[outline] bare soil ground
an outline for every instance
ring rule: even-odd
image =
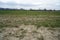
[[[0,15],[0,40],[60,40],[60,28],[58,27],[59,28],[45,27],[43,25],[38,25],[43,22],[46,21],[46,23],[49,23],[47,21],[50,21],[51,20],[52,22],[60,18],[60,16],[38,16],[36,17],[36,16],[8,16],[8,15],[5,15],[5,16],[4,15]],[[44,24],[44,25],[46,25]],[[53,24],[53,23],[52,23]]]
[[[41,27],[38,29],[34,26],[36,25],[25,25],[23,24],[18,27],[7,27],[0,30],[0,40],[60,40],[60,29],[58,28],[51,28]]]

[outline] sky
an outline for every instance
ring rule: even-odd
[[[60,0],[0,0],[0,7],[5,8],[14,8],[21,9],[19,8],[30,9],[53,9],[60,10]]]

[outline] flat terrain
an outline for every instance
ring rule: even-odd
[[[0,29],[2,27],[13,26],[17,26],[21,24],[30,25],[28,24],[35,25],[38,27],[44,26],[45,27],[60,27],[60,11],[28,11],[24,10],[26,11],[18,10],[0,10]]]
[[[36,11],[22,10],[0,10],[0,40],[59,40],[60,38],[60,11]]]

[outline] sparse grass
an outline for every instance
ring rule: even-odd
[[[60,27],[60,11],[27,11],[15,10],[0,10],[0,28],[12,26],[13,27],[21,24],[30,25],[28,24],[32,25],[36,25],[37,27],[38,28],[42,26],[47,27]],[[5,20],[2,19],[7,19],[7,21]],[[30,19],[29,20],[29,18],[30,18]],[[34,18],[35,18],[35,19],[34,20]],[[19,20],[20,19],[22,20]],[[31,19],[33,20],[30,20]]]

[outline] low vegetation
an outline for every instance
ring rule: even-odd
[[[37,27],[38,28],[42,26],[47,27],[60,27],[60,11],[38,11],[24,10],[0,10],[0,28],[7,27],[14,27],[18,26],[22,24],[29,25],[29,24],[32,25],[36,25]]]
[[[60,38],[60,27],[59,29],[60,25],[60,11],[45,11],[47,10],[43,11],[38,11],[34,10],[36,11],[32,10],[0,10],[0,40],[59,40]]]

